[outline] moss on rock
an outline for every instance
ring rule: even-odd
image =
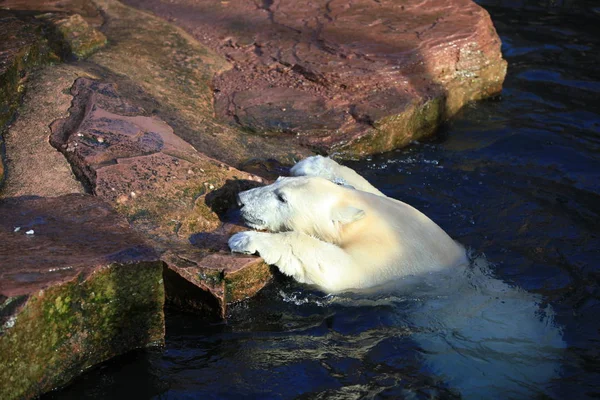
[[[80,276],[70,282],[44,290],[31,295],[20,311],[4,322],[0,343],[0,398],[5,399],[29,398],[66,384],[85,369],[127,351],[152,344],[161,344],[164,336],[164,325],[162,309],[164,294],[162,282],[162,262],[142,262],[135,266],[114,264],[101,268],[82,281]]]
[[[259,290],[264,287],[267,282],[270,282],[273,276],[269,266],[261,258],[257,258],[250,262],[243,268],[237,271],[224,274],[225,296],[226,303],[231,303],[238,302],[256,295]]]
[[[48,22],[51,26],[53,33],[51,37],[56,46],[60,48],[61,52],[66,53],[67,56],[72,56],[78,59],[85,59],[99,49],[105,46],[107,42],[107,38],[102,33],[90,26],[84,18],[80,14],[65,15],[49,13],[39,16],[39,18]]]
[[[51,52],[47,41],[42,35],[42,26],[33,22],[25,22],[13,16],[0,14],[0,129],[12,117],[24,88],[22,84],[22,79],[29,68],[39,65],[50,60],[57,60],[56,56]]]
[[[404,112],[383,118],[374,123],[373,128],[357,139],[348,143],[344,143],[336,149],[335,157],[344,158],[359,158],[371,154],[384,152],[394,148],[404,147],[412,141],[432,135],[446,117],[447,110],[446,105],[446,97],[438,96],[430,99],[408,105]]]
[[[85,369],[133,349],[162,343],[164,339],[164,302],[163,265],[155,251],[130,229],[126,221],[105,203],[92,196],[75,194],[51,198],[35,198],[27,197],[4,199],[0,203],[0,363],[0,399],[30,398],[66,384]]]

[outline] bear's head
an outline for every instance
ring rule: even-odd
[[[320,177],[303,177],[280,177],[274,184],[245,191],[239,194],[238,201],[241,208],[241,215],[249,226],[255,229],[273,232],[296,231],[310,235],[331,243],[338,243],[340,231],[343,226],[363,218],[366,214],[361,208],[352,205],[353,189],[341,186]]]

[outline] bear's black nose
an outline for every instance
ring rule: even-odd
[[[237,204],[240,208],[244,206],[244,205],[242,201],[239,193],[237,194],[236,195],[236,200]]]

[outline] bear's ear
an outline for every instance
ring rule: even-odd
[[[339,207],[333,210],[332,214],[332,218],[334,222],[338,222],[342,224],[342,225],[357,221],[366,216],[364,210],[350,206],[345,207]]]

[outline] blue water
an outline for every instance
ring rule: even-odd
[[[571,398],[599,398],[600,390],[600,67],[600,7],[589,1],[484,1],[479,2],[489,11],[501,37],[509,69],[502,94],[498,98],[469,105],[431,141],[350,164],[385,193],[415,206],[437,222],[453,237],[490,261],[493,275],[481,274],[494,291],[504,290],[508,306],[500,311],[514,314],[515,325],[523,326],[519,318],[539,313],[529,333],[547,322],[550,336],[559,332],[564,350],[553,335],[554,346],[541,352],[531,369],[552,370],[546,383],[533,383],[526,397]],[[254,300],[234,306],[227,324],[209,326],[190,315],[168,314],[166,349],[137,352],[120,358],[86,374],[67,389],[51,394],[51,398],[101,399],[292,398],[342,399],[359,398],[459,398],[456,380],[440,378],[440,358],[435,358],[441,335],[427,337],[434,322],[419,320],[415,315],[431,316],[448,304],[451,292],[428,294],[426,290],[369,296],[327,296],[280,277]],[[469,367],[479,358],[457,347],[460,358],[444,358],[459,371]],[[497,358],[495,367],[519,371],[521,357]],[[481,396],[505,398],[510,393],[491,387]],[[468,338],[449,338],[447,344],[466,343]],[[480,319],[467,320],[468,329],[474,328]],[[473,303],[470,297],[460,296],[469,308]],[[413,311],[424,303],[422,315]],[[490,295],[475,284],[479,294]]]

